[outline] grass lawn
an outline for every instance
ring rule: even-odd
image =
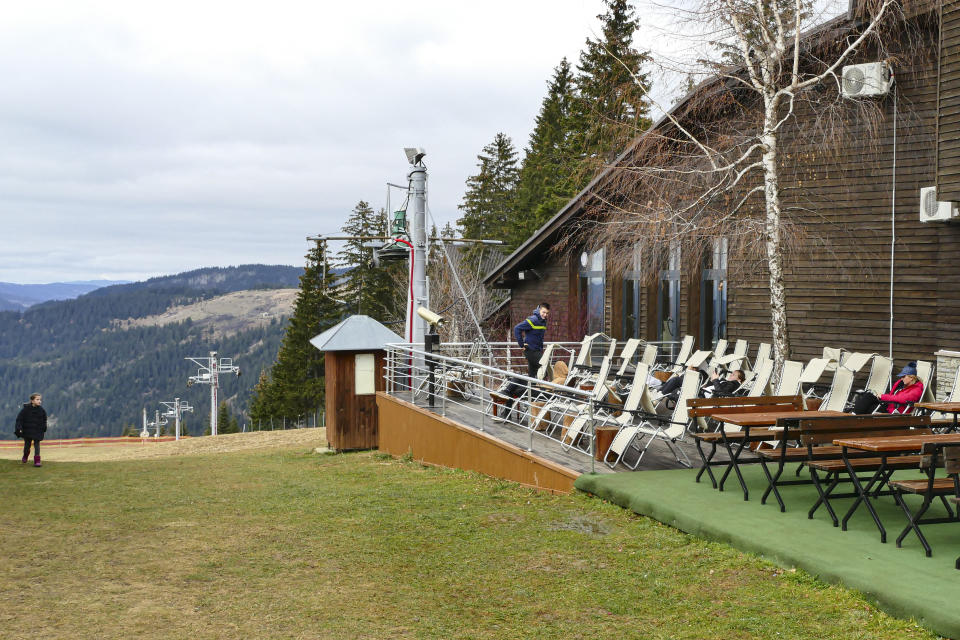
[[[0,459],[0,637],[7,638],[584,638],[934,638],[911,622],[890,618],[850,591],[816,582],[802,571],[786,571],[752,556],[695,538],[585,495],[549,496],[475,474],[431,468],[371,453],[320,456],[303,447],[115,462],[52,462],[39,469]]]

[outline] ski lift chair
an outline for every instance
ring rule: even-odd
[[[662,440],[674,454],[678,463],[688,467],[692,466],[685,451],[676,447],[676,443],[683,441],[690,425],[687,404],[687,400],[696,397],[700,379],[698,371],[689,370],[684,373],[679,398],[672,414],[669,418],[655,415],[646,415],[639,424],[625,424],[617,433],[610,448],[617,456],[613,464],[621,461],[633,471],[638,467],[651,443],[656,440]],[[631,465],[622,460],[624,454],[631,445],[638,449],[639,455],[636,461]],[[640,441],[646,435],[646,443],[641,446]],[[609,465],[609,460],[604,460]]]

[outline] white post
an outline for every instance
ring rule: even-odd
[[[175,440],[179,442],[180,436],[180,428],[181,414],[180,399],[175,397],[174,406],[175,432]]]
[[[210,351],[210,375],[211,397],[211,412],[210,417],[211,435],[216,436],[218,432],[217,426],[217,416],[218,376],[218,364],[216,351]]]

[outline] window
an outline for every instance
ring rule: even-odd
[[[605,252],[602,248],[592,252],[584,251],[580,256],[579,279],[579,301],[581,325],[584,333],[595,333],[604,331],[605,281]]]
[[[700,344],[714,346],[718,340],[727,337],[726,327],[727,321],[727,270],[728,240],[724,238],[714,240],[713,250],[705,255],[703,260],[701,280],[701,293]]]
[[[670,248],[668,259],[667,269],[661,270],[659,278],[658,297],[658,340],[668,342],[677,341],[680,329],[680,247],[678,243],[673,243]]]
[[[641,328],[640,317],[641,305],[640,301],[643,289],[641,285],[641,261],[639,252],[637,252],[633,261],[632,268],[624,272],[623,279],[623,306],[622,310],[623,330],[622,339],[641,338]]]

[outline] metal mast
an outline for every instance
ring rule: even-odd
[[[216,351],[211,351],[208,358],[185,358],[195,363],[200,367],[197,374],[188,378],[188,386],[195,384],[209,384],[211,388],[211,398],[210,421],[211,435],[218,435],[217,421],[219,376],[222,372],[240,375],[240,368],[233,365],[231,358],[222,358],[218,360]]]
[[[175,426],[175,439],[179,441],[181,434],[181,417],[184,412],[193,412],[193,407],[186,402],[181,402],[179,398],[175,398],[174,402],[162,402],[160,403],[166,410],[163,415],[166,418],[173,418]]]
[[[411,224],[410,235],[413,245],[414,262],[413,263],[411,289],[408,293],[407,318],[407,336],[412,336],[411,341],[422,340],[428,325],[414,312],[419,306],[429,307],[426,273],[427,248],[426,231],[426,190],[427,172],[422,160],[425,153],[423,149],[408,149],[404,151],[412,167],[408,175],[410,202],[414,213],[409,219]]]

